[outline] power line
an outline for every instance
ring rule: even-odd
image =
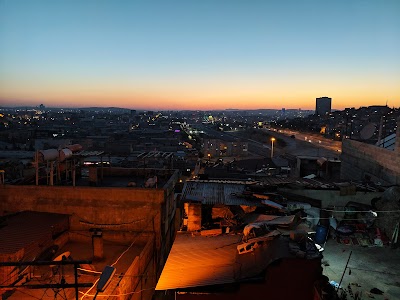
[[[302,217],[299,219],[306,220],[329,220],[333,218],[333,217],[328,218],[324,217],[323,218],[315,217]],[[342,220],[347,221],[354,221],[363,220],[363,218],[361,217],[359,218],[345,218]],[[385,219],[388,217],[375,217],[371,220],[381,219]]]
[[[135,238],[127,249],[117,258],[113,264],[111,264],[112,267],[116,265],[121,258],[126,254],[135,243],[139,237],[144,232],[145,226],[144,226],[142,230]],[[79,292],[84,295],[81,298],[81,300],[88,296],[92,296],[87,294],[93,289],[93,288],[97,283],[99,280],[98,278],[94,284],[89,288],[89,290],[84,293],[83,292]],[[154,221],[155,216],[152,217],[154,218],[149,219],[149,220],[146,224],[146,225],[151,222],[149,221]],[[94,297],[93,295],[92,297]]]
[[[78,292],[84,295],[81,297],[81,300],[85,298],[84,297],[88,296],[92,296],[87,294],[95,287],[95,286],[100,279],[99,277],[88,290],[84,293],[80,291]]]
[[[374,210],[367,210],[369,211],[363,210],[343,210],[325,209],[321,209],[323,208],[319,209],[322,210],[330,212],[348,213],[368,213],[372,212],[381,213],[393,213],[400,212],[400,210],[384,210],[380,211]]]
[[[118,262],[123,256],[124,255],[127,253],[137,240],[142,233],[144,232],[145,226],[144,226],[142,230],[136,237],[130,245],[117,259],[112,265],[111,263],[111,266],[115,266]],[[149,222],[146,223],[146,225],[152,221],[154,220],[154,215],[153,218],[149,219]]]
[[[80,223],[93,226],[106,226],[104,227],[112,226],[119,226],[128,225],[136,223],[139,223],[147,219],[145,218],[140,219],[136,220],[133,220],[128,222],[116,223],[96,223],[89,221],[75,213],[74,214],[80,219]]]
[[[92,270],[81,268],[77,268],[78,270],[87,272],[97,274],[102,274],[102,272]]]

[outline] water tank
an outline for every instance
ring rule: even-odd
[[[67,148],[73,152],[77,152],[82,150],[82,146],[79,144],[72,144],[74,145],[69,145],[65,147]]]
[[[56,160],[58,158],[59,154],[57,149],[50,149],[46,150],[42,150],[38,151],[38,160],[39,162],[52,161]]]
[[[320,225],[317,225],[316,227],[315,242],[320,245],[324,244],[327,238],[328,230],[328,228],[324,226]]]
[[[72,157],[72,151],[70,149],[67,148],[59,150],[59,161],[61,162],[71,157]]]

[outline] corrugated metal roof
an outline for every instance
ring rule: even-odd
[[[155,290],[162,290],[173,289],[179,287],[191,287],[227,283],[235,281],[235,269],[237,269],[235,261],[236,252],[236,247],[241,241],[241,236],[235,235],[227,235],[215,237],[209,237],[199,236],[193,237],[189,234],[177,234],[176,238]]]
[[[263,177],[262,180],[263,184],[270,185],[281,185],[295,182],[300,180],[301,181],[303,179],[299,178],[289,178],[291,177],[286,178],[270,177]]]
[[[25,211],[14,215],[5,217],[5,226],[0,228],[0,253],[5,254],[10,254],[15,253],[19,250],[27,247],[33,243],[38,242],[42,242],[52,238],[53,229],[57,224],[62,223],[68,220],[68,215],[50,213],[27,211]]]
[[[81,156],[85,157],[88,156],[98,156],[104,154],[104,151],[91,151],[83,150],[79,152],[73,154],[73,156]]]
[[[156,290],[163,290],[180,289],[203,286],[237,282],[243,279],[250,278],[258,275],[267,268],[270,263],[279,258],[288,257],[294,257],[289,251],[289,239],[286,237],[278,237],[258,247],[255,252],[244,254],[238,254],[237,246],[241,244],[242,235],[223,235],[211,237],[201,236],[195,236],[185,233],[178,233],[156,287]]]
[[[238,197],[233,194],[241,194],[245,189],[246,184],[242,180],[238,183],[234,183],[231,181],[208,181],[204,182],[200,181],[187,181],[185,185],[184,190],[182,194],[182,201],[200,201],[204,204],[210,204],[212,205],[217,204],[234,205],[263,206],[260,201],[256,200],[251,200],[244,198]]]
[[[248,223],[248,224],[252,223],[267,222],[268,225],[274,225],[289,226],[293,225],[296,220],[297,216],[296,215],[284,216],[266,215],[254,213],[249,213],[244,216],[244,222]]]

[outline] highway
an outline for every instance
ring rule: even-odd
[[[340,141],[335,141],[331,139],[326,138],[318,134],[312,133],[302,133],[297,131],[287,130],[289,129],[277,130],[272,129],[267,131],[274,133],[278,133],[289,137],[293,135],[295,136],[295,139],[313,144],[314,146],[326,149],[332,151],[336,152],[341,153],[342,149],[342,142]]]
[[[278,156],[286,153],[294,155],[313,156],[335,157],[339,157],[341,153],[341,142],[325,138],[317,134],[307,134],[295,131],[287,130],[279,130],[261,129],[270,135],[285,141],[287,145],[283,149],[274,144],[274,156]],[[239,136],[239,132],[235,131],[227,132],[222,132],[209,127],[205,124],[192,124],[196,129],[201,130],[206,134],[217,138],[231,140],[244,140],[248,142],[248,148],[249,154],[265,157],[270,157],[271,153],[271,141],[260,142],[255,140]],[[293,134],[296,138],[290,138]]]

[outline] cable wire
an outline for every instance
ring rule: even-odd
[[[85,293],[80,291],[78,292],[83,294],[82,298],[81,296],[81,300],[85,298],[84,297],[88,296],[92,296],[87,294],[94,288],[94,287],[100,279],[99,277],[93,284]]]
[[[306,220],[329,220],[334,218],[332,217],[328,218],[308,217],[302,217],[299,219]],[[345,221],[354,221],[363,220],[363,218],[359,217],[361,218],[348,218],[342,219]],[[371,218],[371,222],[372,220],[381,219],[387,219],[387,217],[373,217],[375,218]]]
[[[127,253],[137,240],[142,233],[144,232],[145,226],[144,226],[142,230],[136,237],[127,249],[122,253],[121,254],[116,260],[113,264],[111,264],[112,267],[116,265],[121,258]],[[153,221],[154,219],[154,215],[153,218],[149,220],[149,222],[146,223],[146,226],[150,221],[150,220]]]
[[[112,267],[116,265],[121,258],[127,253],[137,240],[142,233],[144,232],[145,226],[144,226],[142,230],[135,238],[127,249],[123,252],[121,254],[116,260],[113,264],[111,264]],[[89,290],[84,293],[83,292],[79,292],[83,294],[83,295],[81,298],[81,300],[88,296],[95,297],[87,294],[93,289],[93,287],[96,285],[100,278],[95,281],[95,282],[89,289]],[[154,221],[155,216],[152,216],[154,217],[148,220],[150,221],[146,223],[146,225],[151,221]],[[101,295],[100,295],[96,297],[101,297]],[[116,275],[115,273],[114,276]],[[101,271],[100,273],[102,273]]]
[[[121,226],[128,225],[136,223],[139,223],[147,219],[145,218],[144,218],[127,222],[117,223],[96,223],[89,221],[75,213],[74,214],[80,219],[80,223],[93,226]]]
[[[365,210],[357,210],[359,211],[351,210],[346,210],[340,211],[342,210],[326,209],[321,209],[323,208],[319,209],[322,210],[330,212],[347,213],[366,213],[370,212],[383,213],[393,213],[400,212],[400,210],[381,210],[383,211],[372,210],[372,209],[367,211]]]

